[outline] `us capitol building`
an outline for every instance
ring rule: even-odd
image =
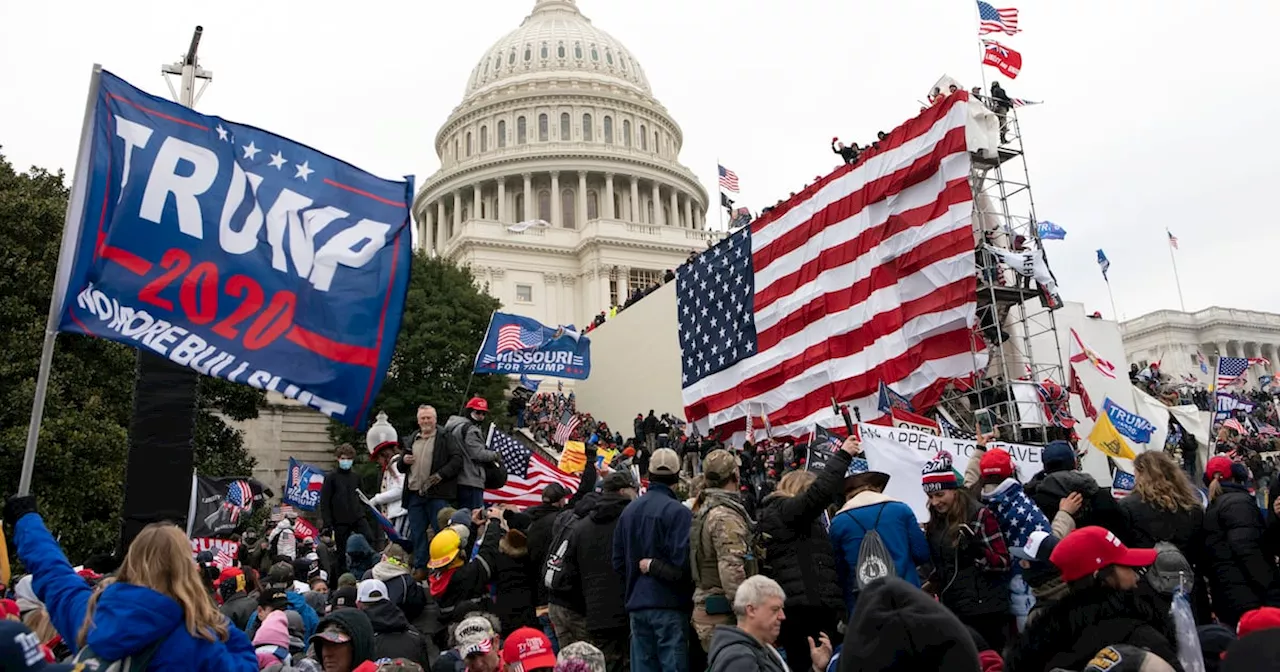
[[[720,235],[706,230],[707,193],[690,170],[678,162],[683,130],[656,99],[640,63],[620,42],[591,23],[572,0],[536,0],[530,16],[486,52],[467,78],[465,95],[437,133],[435,146],[442,168],[424,182],[412,205],[421,247],[471,268],[479,284],[502,302],[504,310],[531,317],[549,325],[572,324],[582,327],[602,310],[625,301],[629,290],[651,284]]]

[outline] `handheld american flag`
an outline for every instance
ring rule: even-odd
[[[975,367],[971,329],[977,304],[971,216],[970,160],[965,140],[968,94],[960,91],[900,127],[880,142],[882,148],[856,166],[844,166],[677,270],[677,304],[685,413],[702,434],[714,426],[730,432],[745,432],[747,409],[767,413],[777,436],[802,436],[815,424],[833,424],[831,398],[854,404],[869,415],[876,412],[879,383],[883,380],[922,409],[932,405],[950,380],[971,375]]]
[[[1220,392],[1234,388],[1243,388],[1245,384],[1245,374],[1250,364],[1248,359],[1237,357],[1219,357],[1215,385],[1215,392]]]
[[[536,506],[542,502],[542,492],[553,483],[558,483],[571,491],[576,491],[580,482],[579,478],[562,471],[539,454],[533,453],[529,461],[526,476],[522,477],[509,472],[507,482],[502,488],[484,491],[485,502],[489,504],[512,504],[524,507]]]
[[[513,476],[521,478],[527,478],[529,465],[532,455],[532,451],[505,433],[498,430],[491,424],[488,443],[490,449],[499,453],[509,478]]]
[[[579,426],[580,420],[576,414],[567,409],[562,415],[553,437],[554,442],[561,445],[570,440],[575,429]]]

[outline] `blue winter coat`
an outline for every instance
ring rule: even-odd
[[[897,577],[919,587],[923,584],[915,566],[930,563],[930,555],[928,543],[912,510],[908,505],[871,491],[865,491],[852,498],[831,521],[829,534],[836,557],[836,568],[848,612],[852,614],[856,601],[854,571],[865,532],[875,528],[894,561]]]
[[[692,513],[674,494],[669,486],[652,482],[647,492],[627,506],[620,517],[614,532],[612,546],[612,564],[616,572],[624,578],[626,586],[626,609],[628,613],[646,609],[691,610],[693,588],[689,545]],[[639,572],[639,560],[652,559],[649,574]]]
[[[245,634],[227,620],[229,635],[226,642],[214,642],[194,637],[187,631],[181,606],[171,598],[145,587],[116,582],[105,589],[98,600],[87,644],[102,659],[117,660],[139,653],[155,642],[162,641],[146,668],[151,671],[192,670],[215,672],[255,672],[258,668],[254,647]],[[38,598],[44,602],[56,630],[73,650],[93,589],[75,572],[38,514],[27,514],[15,524],[18,557],[33,576],[33,588]]]

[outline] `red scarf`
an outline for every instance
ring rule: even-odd
[[[432,572],[428,578],[431,597],[439,598],[447,589],[452,576],[457,571],[457,567],[453,567],[437,572]]]

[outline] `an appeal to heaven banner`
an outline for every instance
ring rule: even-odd
[[[59,330],[101,337],[155,353],[204,374],[280,393],[351,425],[361,426],[385,376],[397,338],[410,269],[412,180],[384,180],[307,146],[254,127],[203,114],[143,92],[105,71],[99,76],[86,165],[78,165],[72,200],[83,212],[67,224],[75,248],[64,250],[60,264],[73,264],[62,298]]]
[[[921,486],[921,472],[925,463],[941,450],[946,450],[952,455],[954,468],[963,475],[970,457],[976,453],[976,441],[935,436],[912,430],[871,425],[864,423],[859,425],[862,439],[862,447],[871,469],[889,474],[890,478],[884,494],[909,505],[921,523],[928,520],[927,498]],[[994,441],[988,444],[989,448],[999,447],[1008,451],[1013,458],[1019,478],[1024,483],[1042,469],[1041,446],[1036,446]]]

